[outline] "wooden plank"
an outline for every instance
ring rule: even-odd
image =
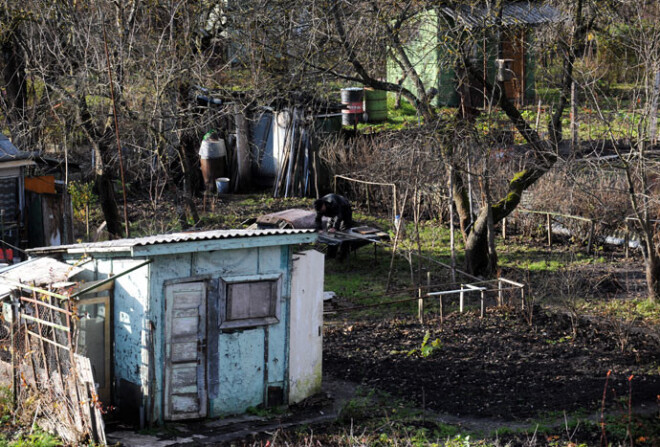
[[[70,350],[70,347],[65,346],[47,338],[43,337],[39,334],[31,331],[29,329],[25,329],[27,334],[36,338],[42,341],[46,342],[59,348],[67,350],[67,351]]]
[[[64,314],[71,314],[67,310],[63,309],[60,307],[49,304],[43,301],[30,298],[21,295],[20,300],[22,301],[31,303],[51,309]]]
[[[61,330],[66,332],[70,332],[70,328],[43,320],[42,319],[23,314],[21,314],[21,318],[36,322],[40,324],[41,324]]]

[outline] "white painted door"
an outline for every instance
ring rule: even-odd
[[[324,255],[311,249],[293,256],[293,270],[291,290],[290,348],[289,363],[289,404],[295,403],[321,390],[322,378],[322,336],[323,314]]]
[[[165,332],[166,348],[164,416],[165,420],[179,420],[205,417],[207,413],[207,398],[205,366],[206,362],[206,287],[204,282],[189,282],[166,285],[166,325]]]

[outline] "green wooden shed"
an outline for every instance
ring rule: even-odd
[[[460,104],[459,84],[452,57],[457,34],[469,35],[471,62],[486,74],[490,82],[494,80],[497,69],[496,59],[504,60],[507,76],[505,83],[507,96],[519,104],[533,102],[535,97],[535,55],[531,43],[534,37],[534,26],[560,21],[562,15],[552,6],[524,1],[507,3],[503,8],[501,22],[505,34],[502,39],[496,39],[496,12],[484,6],[436,7],[430,8],[411,19],[412,26],[407,35],[407,55],[420,77],[427,91],[433,88],[437,89],[433,105],[456,107]],[[391,57],[387,62],[387,80],[415,92],[416,88],[411,79]],[[483,92],[473,88],[466,97],[473,107],[481,107],[488,102]]]

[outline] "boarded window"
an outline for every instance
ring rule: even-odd
[[[280,276],[275,278],[248,280],[221,280],[219,309],[220,313],[220,328],[235,328],[273,324],[279,322],[280,300]]]

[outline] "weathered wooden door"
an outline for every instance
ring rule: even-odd
[[[502,58],[511,60],[510,70],[513,72],[511,79],[505,81],[505,89],[507,97],[518,105],[524,105],[525,77],[525,62],[524,29],[513,28],[513,30],[506,32],[502,44]]]
[[[166,311],[165,346],[166,354],[165,377],[164,416],[165,420],[179,420],[205,417],[207,413],[206,366],[206,284],[202,281],[170,284],[166,286]]]

